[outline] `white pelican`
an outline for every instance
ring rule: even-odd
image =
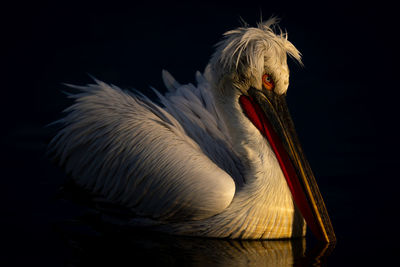
[[[82,92],[71,96],[76,102],[66,110],[67,115],[59,121],[64,126],[50,143],[50,150],[78,185],[101,196],[105,201],[128,208],[133,213],[128,225],[151,227],[155,230],[173,234],[225,238],[252,239],[267,239],[288,238],[304,236],[306,231],[305,220],[317,238],[330,242],[336,239],[324,204],[310,168],[302,152],[286,105],[285,98],[289,83],[289,72],[287,62],[287,54],[301,63],[301,55],[283,32],[275,33],[276,18],[272,18],[256,27],[243,26],[225,33],[203,74],[196,72],[197,87],[191,84],[181,85],[166,71],[161,74],[168,91],[164,96],[156,91],[160,104],[154,102],[142,94],[125,91],[97,80],[95,84],[78,87]]]

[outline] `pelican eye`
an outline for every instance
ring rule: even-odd
[[[262,80],[264,88],[268,90],[272,90],[274,87],[274,83],[272,79],[271,75],[267,74],[265,74],[262,76]]]

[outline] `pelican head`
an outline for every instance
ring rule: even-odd
[[[279,29],[279,33],[275,33],[274,29],[278,19],[272,18],[256,27],[243,27],[224,33],[225,38],[219,43],[206,71],[210,81],[219,112],[223,115],[238,151],[242,158],[246,158],[256,171],[263,172],[258,166],[269,164],[262,156],[265,149],[271,150],[269,161],[278,161],[297,207],[314,234],[321,240],[334,241],[335,237],[326,209],[311,169],[302,151],[286,102],[286,95],[289,84],[289,71],[287,60],[287,54],[302,66],[301,55],[294,45],[289,41],[286,33]],[[256,177],[256,175],[248,175],[248,177]]]
[[[216,86],[223,94],[232,89],[237,89],[246,94],[250,87],[260,90],[262,90],[262,78],[265,73],[270,79],[274,81],[274,86],[273,91],[280,95],[286,93],[289,83],[289,71],[287,63],[287,55],[289,55],[301,64],[301,54],[292,43],[288,41],[287,34],[281,31],[278,35],[273,31],[273,27],[277,22],[277,18],[271,18],[265,22],[259,23],[257,28],[251,27],[242,27],[224,33],[225,39],[217,44],[217,49],[210,62],[212,76],[212,80]]]

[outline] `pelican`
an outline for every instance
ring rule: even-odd
[[[79,93],[69,95],[75,100],[74,104],[65,110],[66,115],[57,122],[63,126],[49,144],[49,150],[57,161],[73,178],[76,184],[105,201],[128,209],[132,216],[125,221],[129,225],[179,235],[240,239],[279,239],[305,236],[307,224],[318,239],[330,242],[335,240],[334,232],[326,209],[311,169],[302,152],[285,100],[289,82],[288,55],[301,64],[301,54],[277,25],[277,18],[271,18],[252,27],[246,25],[225,33],[203,73],[196,72],[197,85],[189,84],[181,85],[164,69],[162,77],[168,91],[163,95],[153,88],[159,99],[155,102],[139,92],[126,91],[98,80],[86,86],[70,86],[80,89]]]

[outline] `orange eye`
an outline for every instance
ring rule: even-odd
[[[264,74],[262,78],[263,86],[268,90],[272,90],[274,87],[274,83],[271,76],[268,74]]]

